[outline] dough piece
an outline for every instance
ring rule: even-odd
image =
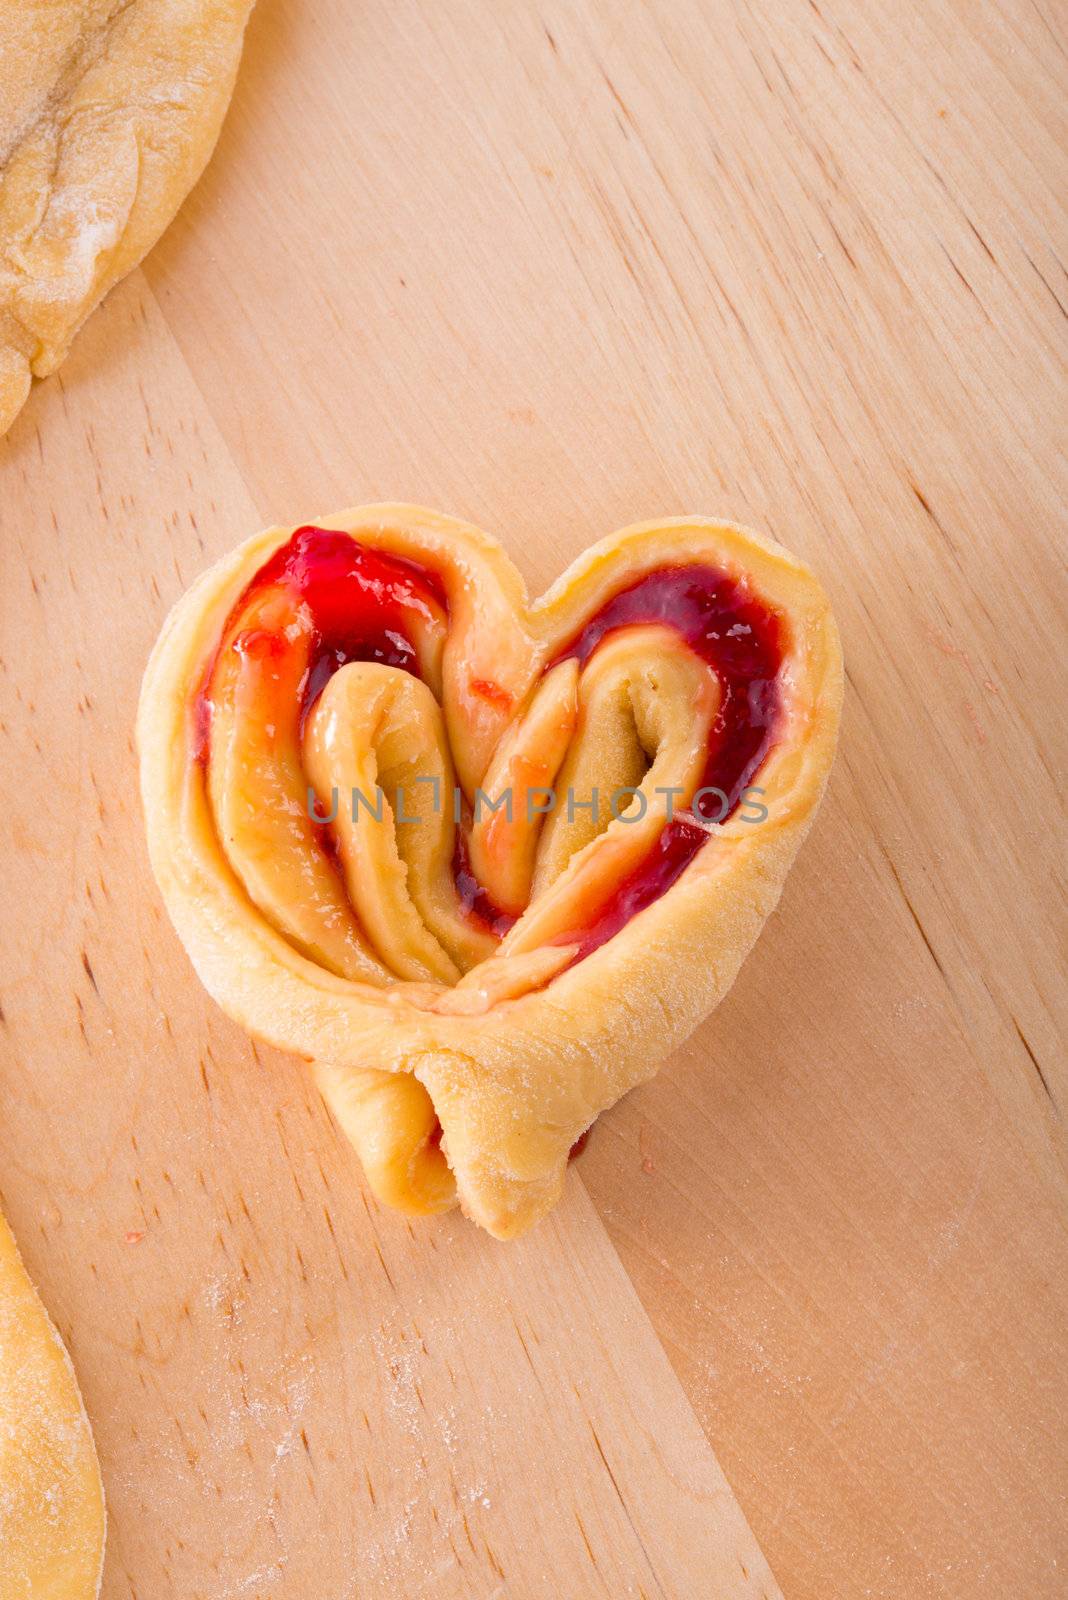
[[[0,364],[0,434],[5,433],[27,397],[32,376],[45,377],[59,366],[75,333],[110,288],[140,262],[167,226],[208,161],[231,96],[251,0],[5,0],[0,7]]]
[[[302,529],[272,529],[251,539],[201,578],[169,616],[145,674],[138,719],[142,790],[152,864],[174,923],[206,987],[229,1014],[257,1035],[310,1061],[379,1198],[415,1214],[455,1204],[499,1238],[523,1232],[558,1199],[570,1150],[598,1114],[646,1077],[723,997],[772,908],[821,797],[836,745],[843,667],[830,605],[813,575],[777,544],[732,525],[694,517],[630,527],[592,547],[533,605],[502,547],[478,529],[415,506],[360,507]]]
[[[69,1357],[25,1271],[9,1228],[0,1214],[0,1600],[91,1600],[98,1594],[102,1572],[105,1534],[104,1498],[93,1439]]]

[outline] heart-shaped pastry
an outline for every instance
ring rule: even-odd
[[[835,748],[842,687],[840,647],[829,605],[814,575],[778,545],[732,525],[692,517],[630,527],[593,546],[533,605],[501,546],[477,528],[417,507],[382,504],[255,536],[203,576],[169,615],[146,672],[137,725],[151,862],[175,925],[206,987],[227,1012],[253,1033],[314,1063],[319,1085],[382,1199],[411,1213],[434,1213],[455,1203],[498,1238],[524,1231],[558,1199],[570,1150],[599,1113],[642,1080],[725,994],[772,908],[821,797]]]

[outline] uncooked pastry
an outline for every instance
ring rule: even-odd
[[[93,1600],[99,1590],[103,1559],[105,1526],[104,1498],[93,1440],[69,1357],[28,1277],[5,1219],[0,1213],[0,1600]]]
[[[150,859],[174,923],[207,989],[252,1033],[314,1062],[319,1084],[381,1199],[416,1214],[456,1204],[499,1238],[530,1227],[558,1198],[570,1149],[600,1112],[643,1079],[724,995],[772,908],[821,797],[835,748],[843,677],[830,605],[814,576],[779,545],[733,525],[690,517],[627,528],[587,550],[538,602],[529,604],[519,575],[499,544],[477,528],[417,507],[384,504],[254,536],[202,577],[169,615],[146,672],[137,724]]]
[[[26,398],[32,375],[43,377],[60,365],[77,330],[112,286],[141,261],[173,217],[208,161],[231,96],[251,0],[2,0],[0,15],[0,435],[7,430]]]

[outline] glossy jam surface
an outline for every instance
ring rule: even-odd
[[[260,569],[239,598],[224,629],[220,649],[229,646],[245,654],[266,654],[286,648],[286,639],[260,629],[240,630],[238,621],[258,595],[273,587],[291,592],[294,608],[306,606],[316,637],[302,695],[302,722],[334,672],[349,661],[376,661],[417,673],[416,653],[410,637],[412,622],[443,618],[447,611],[444,588],[437,575],[408,560],[361,546],[345,533],[304,525]],[[197,709],[197,755],[205,760],[210,740],[212,661]]]
[[[778,676],[785,648],[782,620],[742,582],[715,568],[681,564],[649,573],[607,601],[550,664],[573,657],[583,664],[601,641],[617,629],[654,623],[670,627],[715,670],[722,693],[701,787],[715,792],[696,805],[696,814],[707,822],[724,821],[734,812],[773,744],[780,711]],[[447,621],[447,599],[441,577],[418,564],[359,544],[345,533],[308,526],[299,528],[256,574],[234,607],[219,646],[263,657],[288,647],[283,635],[239,625],[256,597],[272,587],[291,592],[294,608],[305,607],[314,635],[310,664],[302,686],[302,720],[334,672],[349,661],[376,661],[418,674],[418,658],[412,635],[418,628]],[[690,813],[680,813],[666,824],[656,845],[638,869],[608,891],[600,906],[589,907],[583,925],[566,936],[580,942],[575,961],[591,953],[673,885],[710,835]],[[514,921],[494,905],[470,870],[462,826],[458,830],[453,872],[463,907],[502,938]],[[197,706],[197,756],[206,760],[210,742],[212,661]],[[479,679],[477,690],[493,701],[505,692]]]
[[[413,561],[359,544],[346,533],[307,526],[299,528],[257,573],[242,597],[242,605],[257,591],[279,581],[289,585],[309,607],[320,635],[333,648],[347,643],[362,650],[375,646],[387,654],[401,647],[391,639],[391,632],[414,613],[426,619],[446,609],[445,586],[438,575]],[[363,654],[358,659],[379,659]]]
[[[466,830],[463,825],[456,829],[456,840],[453,861],[453,875],[462,908],[466,916],[475,918],[498,938],[503,939],[517,920],[515,916],[501,909],[493,900],[471,870],[465,836]]]
[[[777,677],[783,654],[780,618],[742,584],[722,572],[701,566],[663,568],[641,579],[609,600],[555,660],[576,657],[581,665],[605,636],[617,628],[661,623],[677,632],[691,649],[711,665],[720,683],[721,703],[702,786],[720,789],[727,797],[727,809],[721,817],[722,803],[710,799],[705,815],[711,820],[723,821],[736,807],[742,793],[765,754],[779,706]]]
[[[581,664],[613,629],[658,623],[670,627],[716,671],[722,698],[700,787],[714,792],[699,797],[694,812],[704,823],[724,822],[737,808],[773,743],[781,705],[778,676],[784,653],[783,625],[777,613],[753,595],[745,584],[719,570],[694,564],[658,569],[615,595],[594,615],[555,660],[576,657]],[[636,871],[616,886],[584,922],[576,960],[581,960],[619,931],[630,919],[668,890],[711,835],[691,816],[680,814],[666,824],[655,849]]]
[[[418,673],[417,656],[408,632],[414,618],[429,621],[446,611],[445,589],[436,575],[412,562],[359,545],[344,533],[310,527],[300,528],[257,575],[245,597],[276,582],[288,586],[309,611],[318,638],[304,691],[303,714],[307,713],[334,672],[349,661],[372,661]]]

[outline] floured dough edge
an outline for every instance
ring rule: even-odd
[[[106,1519],[104,1495],[91,1429],[68,1352],[28,1277],[9,1227],[0,1213],[0,1600],[95,1600],[102,1582]]]
[[[27,0],[8,0],[0,9],[0,56],[6,67],[0,90],[0,435],[6,432],[28,396],[32,377],[44,377],[59,367],[77,330],[113,286],[140,263],[168,225],[208,162],[231,97],[252,0],[56,0],[46,8]]]

